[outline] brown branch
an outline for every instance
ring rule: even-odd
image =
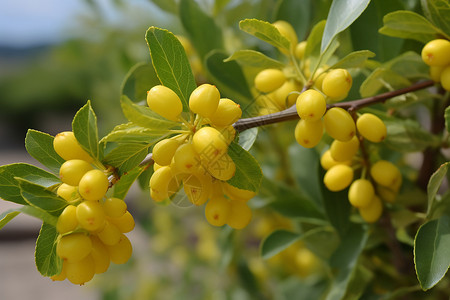
[[[435,83],[431,80],[427,81],[419,82],[408,87],[388,92],[374,96],[356,100],[328,105],[328,108],[335,107],[340,107],[351,111],[355,111],[364,107],[377,103],[383,103],[387,100],[394,97],[419,90],[432,86]],[[241,132],[248,129],[281,122],[298,119],[299,117],[297,113],[295,105],[282,111],[266,115],[249,118],[240,119],[233,125],[237,132]]]

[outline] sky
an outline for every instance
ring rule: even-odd
[[[68,28],[73,21],[75,16],[86,9],[84,2],[80,0],[5,0],[0,1],[0,44],[14,46],[27,46],[31,45],[57,41],[64,37],[64,29]]]
[[[0,0],[0,45],[5,45],[19,47],[24,47],[61,41],[68,34],[70,28],[75,28],[78,15],[88,13],[89,6],[83,0]],[[107,17],[113,19],[116,17],[115,12],[110,0],[95,0]],[[150,1],[146,0],[128,0],[127,3],[145,5],[150,5]]]

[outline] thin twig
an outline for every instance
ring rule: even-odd
[[[377,103],[382,103],[391,98],[411,92],[423,89],[431,86],[435,83],[431,80],[417,83],[405,88],[388,92],[374,96],[356,100],[328,105],[328,108],[335,107],[340,107],[351,111],[355,111],[364,107]],[[241,132],[248,129],[281,122],[298,119],[299,117],[297,113],[295,105],[282,111],[266,115],[249,118],[240,119],[233,125],[236,131]]]

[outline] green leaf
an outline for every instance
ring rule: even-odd
[[[448,133],[449,131],[450,133],[450,107],[447,107],[445,110],[444,116],[445,120],[445,127]]]
[[[172,121],[166,119],[160,116],[147,107],[134,103],[126,96],[122,94],[121,100],[121,104],[122,110],[125,116],[128,120],[136,125],[160,132],[160,131],[169,129],[179,125],[179,123]]]
[[[362,13],[367,7],[371,0],[333,0],[327,19],[326,24],[324,31],[320,49],[321,53],[325,52],[330,45],[332,41],[339,33],[343,31],[353,23]]]
[[[383,19],[384,25],[379,31],[382,34],[389,36],[405,39],[412,39],[420,42],[425,43],[439,36],[443,33],[440,29],[436,27],[424,17],[412,11],[398,11],[387,14]]]
[[[41,220],[46,223],[53,226],[56,226],[58,218],[57,216],[50,214],[43,210],[39,208],[32,206],[26,205],[18,209],[21,212]]]
[[[438,219],[432,220],[422,225],[417,232],[415,239],[414,254],[414,259],[416,272],[420,285],[423,290],[428,290],[438,283],[443,277],[449,268],[450,262],[450,217],[445,215]]]
[[[278,48],[288,50],[290,49],[290,42],[285,37],[281,35],[277,28],[275,26],[268,22],[256,19],[247,19],[240,21],[239,26],[241,30],[250,34]]]
[[[261,255],[264,260],[270,258],[284,250],[294,243],[300,240],[303,240],[321,233],[325,231],[330,231],[325,227],[318,227],[303,233],[297,233],[289,231],[282,229],[274,231],[263,240],[261,246]]]
[[[34,183],[21,178],[15,177],[18,182],[22,197],[31,205],[35,207],[39,208],[53,215],[57,215],[68,205],[67,201],[57,195],[43,186]]]
[[[360,51],[355,51],[350,53],[346,56],[330,67],[331,69],[342,68],[346,69],[353,68],[358,68],[363,67],[366,61],[370,58],[375,56],[375,53],[372,52],[367,50],[362,50]]]
[[[258,128],[256,127],[254,128],[248,129],[244,131],[239,133],[239,138],[238,142],[241,147],[246,150],[249,151],[255,142],[258,135]]]
[[[125,199],[126,196],[129,190],[136,180],[146,169],[145,167],[137,167],[122,175],[115,185],[114,184],[113,197],[115,197],[121,199]]]
[[[374,274],[362,264],[358,264],[354,272],[352,272],[351,277],[348,284],[346,293],[342,299],[349,300],[359,300],[365,291],[365,290],[369,283],[373,280]]]
[[[275,255],[284,250],[297,241],[302,237],[302,234],[289,231],[285,230],[275,230],[268,236],[262,241],[261,248],[261,255],[263,259],[267,259]]]
[[[148,153],[149,144],[142,144],[135,143],[131,144],[121,144],[115,148],[109,153],[105,156],[104,161],[107,165],[111,165],[118,169],[119,175],[121,175],[125,173],[139,165]]]
[[[20,211],[15,210],[17,209],[13,209],[4,212],[1,214],[0,215],[0,230],[15,217],[20,214]]]
[[[314,221],[323,223],[325,218],[323,214],[315,204],[308,198],[303,195],[301,191],[295,190],[284,185],[283,183],[270,180],[265,177],[263,177],[259,196],[264,198],[270,207],[283,215],[292,218],[298,218],[307,220],[312,222]]]
[[[389,90],[401,88],[411,85],[411,82],[403,76],[391,70],[384,67],[381,67],[374,70],[363,82],[360,87],[360,93],[363,98],[369,97],[378,94],[380,90],[385,89],[389,89]]]
[[[126,95],[131,101],[136,102],[146,101],[147,95],[147,91],[151,89],[155,85],[161,84],[151,63],[138,63],[130,69],[125,78],[122,84],[121,90],[121,94]]]
[[[419,123],[410,119],[405,120],[395,119],[383,120],[387,128],[387,136],[383,143],[387,146],[401,152],[416,152],[425,150],[427,147],[439,145],[439,138],[432,135],[421,127]]]
[[[24,205],[29,204],[22,197],[18,181],[14,178],[19,177],[39,185],[41,185],[47,188],[61,183],[60,179],[53,174],[32,165],[20,163],[6,165],[0,166],[0,197],[4,200]]]
[[[422,8],[425,15],[429,20],[444,32],[447,39],[450,39],[450,4],[448,0],[421,0]]]
[[[412,51],[408,51],[383,64],[383,68],[391,70],[400,75],[404,77],[415,81],[429,76],[429,66],[424,63],[422,59],[420,54]]]
[[[223,94],[240,104],[243,109],[243,114],[246,114],[245,107],[253,102],[253,98],[246,78],[241,68],[237,62],[233,61],[223,62],[228,56],[225,52],[219,51],[212,51],[206,58],[206,67],[212,78],[214,83],[215,83],[221,92]]]
[[[438,170],[433,173],[429,180],[427,187],[428,206],[427,207],[427,217],[428,215],[429,217],[434,210],[434,206],[438,203],[435,203],[436,199],[436,196],[443,181],[447,174],[450,163],[450,162],[448,162],[441,165]]]
[[[258,51],[252,50],[237,50],[230,56],[224,60],[224,62],[237,61],[241,65],[262,69],[272,68],[279,69],[283,68],[286,65],[279,61],[269,57],[262,53]]]
[[[100,160],[101,158],[99,149],[98,138],[97,119],[89,100],[76,114],[72,122],[72,129],[75,136],[77,140],[80,144],[92,157]]]
[[[53,147],[53,143],[54,137],[48,134],[38,131],[29,129],[26,135],[25,142],[25,146],[28,153],[34,158],[52,171],[53,173],[58,174],[60,166],[64,161],[55,151]]]
[[[146,33],[146,39],[150,52],[154,68],[161,83],[174,91],[180,98],[182,102],[184,111],[189,111],[188,100],[191,93],[196,87],[196,83],[185,51],[182,45],[176,37],[169,31],[155,27],[150,27]]]
[[[328,294],[325,300],[338,300],[345,299],[344,297],[347,292],[352,279],[358,268],[358,261],[360,256],[363,251],[368,239],[368,233],[361,225],[353,224],[342,238],[341,243],[330,259],[330,268],[335,271],[335,274]]]
[[[236,173],[230,180],[226,181],[233,186],[238,188],[255,192],[258,192],[259,190],[262,178],[262,171],[258,163],[254,157],[235,142],[232,142],[228,149],[228,153],[232,159],[236,166]]]
[[[329,221],[337,231],[341,237],[348,229],[350,225],[350,220],[351,206],[348,200],[348,190],[346,189],[342,191],[336,192],[331,192],[325,187],[321,181],[323,200],[325,211]]]
[[[57,240],[59,234],[54,226],[48,224],[44,222],[42,225],[39,235],[36,242],[35,257],[35,261],[38,271],[44,276],[49,277],[60,273],[62,269],[62,260],[56,253]]]
[[[133,143],[145,143],[152,144],[158,141],[163,138],[168,134],[168,130],[163,130],[159,131],[139,126],[137,126],[133,123],[127,123],[116,126],[109,134],[102,138],[100,142],[106,143],[107,142],[112,142],[128,144]]]
[[[179,10],[181,23],[188,34],[193,45],[200,57],[203,58],[212,50],[217,49],[224,49],[222,31],[211,16],[207,15],[197,2],[193,0],[181,0]]]

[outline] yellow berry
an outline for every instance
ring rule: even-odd
[[[94,277],[95,273],[95,262],[91,254],[79,261],[73,263],[71,262],[67,262],[66,269],[66,274],[67,278],[70,282],[74,284],[81,285],[89,281]]]
[[[131,257],[132,253],[132,245],[129,239],[123,234],[121,234],[119,241],[114,245],[111,246],[107,245],[105,246],[108,250],[110,257],[111,261],[116,264],[123,264],[127,262]]]
[[[375,195],[369,205],[368,205],[364,207],[359,207],[358,209],[361,216],[365,221],[369,223],[373,223],[375,222],[381,217],[383,209],[383,205],[379,197]]]
[[[216,86],[209,84],[202,84],[195,89],[191,94],[189,100],[189,106],[191,111],[203,117],[209,118],[214,114],[218,106],[220,98],[220,93],[216,87]]]
[[[222,156],[213,163],[204,165],[205,169],[207,170],[210,175],[219,180],[226,181],[232,178],[234,175],[236,171],[236,166],[234,162],[228,154],[229,153],[224,153]]]
[[[401,174],[398,168],[392,163],[388,161],[384,160],[380,160],[373,164],[370,170],[370,173],[375,182],[383,186],[388,187],[396,186],[401,180]]]
[[[92,250],[91,255],[94,261],[95,269],[95,273],[98,274],[106,272],[109,267],[110,263],[110,260],[109,253],[106,247],[95,235],[91,235],[90,237],[92,242]]]
[[[178,95],[174,91],[169,88],[162,85],[156,85],[149,90],[147,96],[147,103],[150,109],[161,116],[169,120],[177,121],[183,109],[182,103]]]
[[[350,74],[347,70],[343,69],[331,69],[326,75],[323,79],[322,84],[322,90],[326,95],[332,99],[336,100],[340,100],[346,97],[352,86],[352,78]]]
[[[76,215],[76,206],[72,205],[68,205],[63,211],[58,218],[56,226],[57,231],[61,234],[67,233],[76,229],[78,225],[78,223]]]
[[[429,69],[429,73],[430,77],[433,81],[437,83],[441,81],[441,76],[442,72],[445,68],[445,66],[430,66]]]
[[[114,245],[118,243],[120,239],[121,233],[117,226],[108,221],[106,221],[105,225],[102,230],[100,230],[97,234],[97,236],[101,242],[105,245]]]
[[[302,41],[297,44],[295,48],[295,52],[294,52],[297,59],[302,60],[304,56],[305,50],[307,45],[307,41]]]
[[[183,187],[186,194],[191,203],[197,206],[203,205],[208,199],[212,191],[212,184],[210,176],[199,173],[196,174],[191,174],[182,180],[183,182]]]
[[[252,211],[250,207],[248,206],[246,202],[238,201],[231,201],[230,204],[230,211],[227,220],[227,225],[228,225],[234,229],[242,229],[246,227],[250,222],[252,218]]]
[[[224,127],[231,125],[237,121],[242,115],[242,111],[240,105],[231,100],[227,98],[221,98],[218,105],[216,111],[208,118],[214,126]]]
[[[104,172],[98,169],[94,169],[87,172],[81,179],[79,183],[79,192],[82,197],[86,200],[96,201],[102,199],[105,195],[109,187],[109,183],[108,178]]]
[[[171,162],[174,155],[176,151],[180,145],[179,141],[175,139],[163,139],[154,145],[152,152],[152,157],[155,162],[159,165],[162,166],[166,166],[170,165]]]
[[[78,187],[76,186],[72,186],[65,183],[63,183],[58,187],[57,191],[57,195],[61,197],[67,201],[68,202],[75,200],[80,197],[79,193],[78,192]]]
[[[92,165],[85,161],[77,159],[72,159],[74,160],[69,160],[63,163],[60,168],[59,175],[61,180],[65,183],[72,186],[78,186],[81,179],[87,172],[93,169]]]
[[[384,123],[380,118],[373,114],[369,113],[364,113],[357,119],[356,124],[357,129],[360,134],[366,139],[372,142],[378,143],[384,140],[387,134],[387,129]]]
[[[127,212],[127,205],[125,201],[119,198],[111,197],[112,198],[107,198],[102,204],[102,206],[106,216],[111,217],[120,217]]]
[[[347,142],[343,142],[336,140],[333,141],[330,147],[330,154],[333,159],[338,162],[342,162],[351,160],[354,157],[358,150],[360,145],[358,138],[355,135],[351,140]]]
[[[351,204],[355,207],[362,207],[366,206],[370,204],[375,194],[374,188],[372,184],[369,180],[365,179],[356,179],[350,186],[348,193],[348,198]]]
[[[341,164],[332,167],[326,172],[323,180],[326,187],[331,191],[339,191],[343,190],[349,186],[353,180],[354,173],[352,168],[349,166]]]
[[[53,145],[54,149],[60,157],[61,156],[64,160],[68,160],[77,159],[84,160],[90,163],[93,159],[81,146],[76,139],[72,131],[66,131],[64,132],[58,133],[55,137],[53,141]]]
[[[295,130],[295,137],[297,142],[302,146],[306,148],[312,148],[316,146],[321,140],[323,133],[323,124],[322,120],[314,121],[307,121],[302,119],[298,121]]]
[[[443,39],[434,39],[426,44],[423,48],[421,53],[422,59],[427,65],[432,66],[445,66],[450,64],[450,41]]]
[[[283,20],[278,20],[271,24],[273,25],[277,28],[281,35],[285,37],[290,43],[290,50],[293,54],[298,43],[298,38],[296,32],[290,23],[287,22]],[[289,54],[284,50],[286,49],[281,49],[282,53]]]
[[[129,211],[128,211],[122,216],[117,218],[113,218],[107,217],[107,220],[118,228],[121,233],[125,233],[129,232],[133,230],[135,226],[135,222],[133,217]]]
[[[300,118],[304,120],[311,121],[317,121],[321,119],[324,114],[326,110],[326,101],[322,94],[313,89],[309,89],[298,96],[296,103],[297,112]]]
[[[222,182],[223,191],[227,196],[233,200],[240,200],[245,202],[249,200],[255,196],[256,194],[255,192],[238,188],[226,182]]]
[[[345,110],[339,107],[333,107],[326,112],[323,119],[326,132],[333,138],[340,141],[346,142],[351,140],[355,136],[356,128],[355,123],[353,119],[349,113]]]
[[[282,71],[278,69],[264,69],[257,74],[254,80],[254,84],[256,89],[264,93],[269,93],[274,91],[279,88],[285,83],[286,77]]]
[[[273,99],[275,101],[276,105],[283,109],[290,107],[295,104],[298,96],[298,93],[294,93],[292,92],[300,91],[302,88],[301,84],[294,80],[287,80],[282,86],[271,93],[270,95]]]
[[[101,229],[105,226],[105,215],[102,207],[100,203],[96,201],[84,201],[78,205],[76,209],[76,215],[78,222],[80,226],[87,230],[91,231],[95,231]]]
[[[65,235],[60,238],[57,243],[56,252],[60,258],[69,262],[77,262],[89,255],[92,249],[92,243],[89,237],[83,233],[70,233],[72,234]]]
[[[217,198],[213,198],[208,201],[205,207],[205,216],[209,224],[216,226],[222,226],[226,224],[231,208],[229,201],[223,197],[219,197]]]
[[[450,91],[450,65],[448,65],[442,72],[440,77],[440,81],[442,86],[446,91]]]
[[[192,141],[195,150],[199,156],[202,163],[207,165],[212,163],[219,159],[223,154],[227,152],[228,146],[226,139],[218,130],[212,127],[203,127],[194,134]]]

